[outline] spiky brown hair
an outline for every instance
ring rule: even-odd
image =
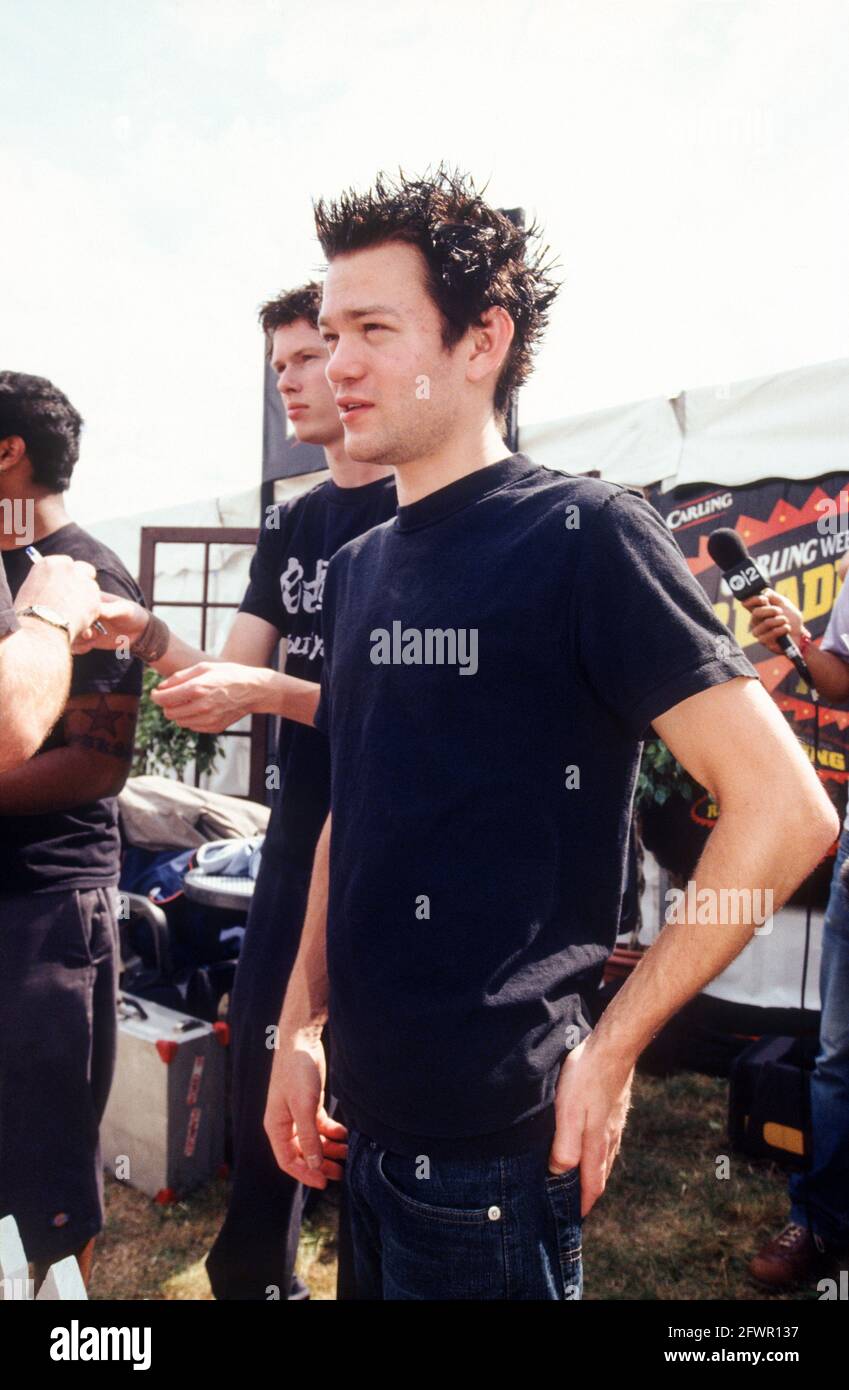
[[[538,226],[518,227],[502,212],[487,204],[469,176],[441,165],[420,178],[407,178],[401,170],[397,179],[381,171],[367,193],[347,190],[334,200],[321,199],[313,205],[318,239],[328,261],[339,255],[397,240],[418,247],[425,259],[427,288],[443,319],[442,342],[446,349],[453,347],[488,308],[503,307],[514,322],[514,336],[496,386],[494,404],[497,415],[504,419],[512,393],[526,381],[532,369],[532,360],[547,325],[549,309],[559,289],[547,246],[540,246]]]

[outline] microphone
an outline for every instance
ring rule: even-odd
[[[731,528],[720,528],[711,533],[707,544],[708,552],[720,570],[733,595],[741,601],[753,597],[769,587],[769,581],[751,556],[744,542],[738,533]],[[778,645],[791,662],[804,681],[815,691],[815,685],[809,669],[799,649],[791,638],[785,634],[778,638]]]

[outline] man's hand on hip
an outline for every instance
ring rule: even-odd
[[[339,1161],[347,1156],[347,1129],[329,1116],[323,1106],[326,1077],[326,1059],[318,1030],[306,1029],[291,1037],[280,1037],[272,1068],[264,1121],[264,1127],[279,1167],[304,1185],[324,1189],[329,1179],[340,1180],[344,1174]]]
[[[604,1189],[620,1146],[629,1107],[634,1068],[612,1061],[597,1045],[594,1049],[592,1036],[583,1041],[567,1055],[562,1066],[555,1093],[556,1130],[549,1159],[550,1169],[560,1172],[579,1166],[582,1203],[581,1216],[586,1216]]]

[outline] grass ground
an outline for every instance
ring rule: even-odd
[[[654,1300],[673,1299],[761,1299],[768,1295],[745,1275],[746,1259],[787,1220],[786,1177],[773,1164],[755,1163],[731,1153],[726,1130],[727,1083],[690,1073],[663,1080],[638,1075],[626,1138],[605,1195],[584,1224],[585,1298],[593,1299]],[[134,1190],[107,1179],[107,1226],[101,1238],[90,1293],[93,1299],[211,1299],[203,1261],[220,1224],[226,1204],[226,1183],[218,1179],[171,1207],[159,1207]],[[317,1300],[335,1298],[335,1203],[324,1199],[304,1228],[299,1253],[299,1271]],[[817,1298],[815,1286],[771,1298]],[[729,1177],[718,1177],[718,1160],[727,1155]]]

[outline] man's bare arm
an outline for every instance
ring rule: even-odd
[[[704,903],[707,888],[718,907],[723,889],[771,892],[775,912],[827,852],[839,832],[839,819],[810,764],[776,706],[760,684],[742,676],[693,696],[657,718],[654,727],[692,777],[712,791],[721,811],[694,874],[695,899]],[[560,1170],[581,1164],[583,1210],[587,1212],[603,1189],[620,1143],[634,1066],[641,1051],[669,1018],[730,963],[751,938],[759,921],[701,924],[686,920],[667,925],[604,1014],[593,1034],[567,1057],[557,1086],[557,1129],[550,1162]]]
[[[15,605],[19,615],[19,629],[0,639],[0,772],[5,772],[25,762],[35,753],[57,721],[67,699],[71,675],[71,662],[66,633],[37,617],[20,617],[22,609],[39,605],[53,610],[68,622],[72,640],[96,618],[101,603],[93,566],[65,555],[55,555],[35,562],[17,593]]]
[[[326,950],[326,937],[329,891],[329,859],[332,818],[328,815],[316,846],[305,918],[298,952],[282,1007],[279,1026],[281,1034],[293,1035],[307,1029],[318,1037],[326,1021],[329,991]]]
[[[264,1125],[280,1168],[309,1186],[325,1188],[328,1178],[340,1179],[343,1173],[335,1159],[344,1158],[347,1151],[344,1141],[348,1131],[327,1115],[324,1105],[326,1062],[321,1039],[322,1027],[327,1020],[328,992],[326,945],[331,819],[328,815],[317,845],[301,941],[280,1015],[275,1055],[272,1067]]]
[[[280,635],[276,627],[252,614],[237,612],[219,657],[185,642],[169,629],[167,649],[159,659],[147,663],[165,678],[150,696],[167,717],[179,725],[200,732],[220,732],[250,713],[277,715],[312,726],[319,698],[319,685],[267,667]],[[151,614],[134,601],[105,595],[100,620],[106,630],[102,635],[95,632],[73,646],[77,655],[93,648],[115,650],[123,643],[139,641]]]
[[[775,704],[760,683],[741,677],[686,700],[656,721],[655,729],[679,761],[719,804],[720,814],[694,874],[696,890],[744,889],[770,891],[775,913],[828,851],[840,831],[839,819],[804,752]],[[599,1030],[634,1060],[671,1015],[729,964],[752,937],[757,920],[745,924],[685,925],[666,927],[639,967],[632,977],[632,988],[620,990],[621,1005],[606,1012]]]
[[[251,713],[277,715],[312,726],[319,700],[320,684],[294,677],[283,671],[269,669],[268,663],[281,634],[274,626],[252,614],[238,612],[219,658],[201,661],[179,671],[158,686],[152,697],[168,717],[181,726],[200,732],[219,732]]]
[[[123,786],[131,768],[138,703],[137,696],[108,692],[72,696],[67,702],[62,719],[63,746],[52,748],[0,776],[0,816],[23,816],[65,811],[91,803],[101,798],[116,796]]]
[[[147,663],[161,675],[168,677],[200,662],[212,663],[222,661],[257,667],[266,665],[279,638],[277,628],[251,614],[237,612],[228,634],[220,657],[210,653],[185,641],[169,628],[167,646],[161,658]],[[139,641],[150,619],[150,612],[142,604],[120,595],[103,593],[99,620],[104,629],[102,633],[90,630],[87,636],[78,638],[74,644],[74,653],[80,655],[94,649],[113,651]]]
[[[0,775],[20,766],[35,753],[58,720],[64,707],[70,686],[71,660],[67,636],[64,632],[36,618],[20,618],[20,628],[0,641],[0,719],[2,723],[2,738],[0,742]]]

